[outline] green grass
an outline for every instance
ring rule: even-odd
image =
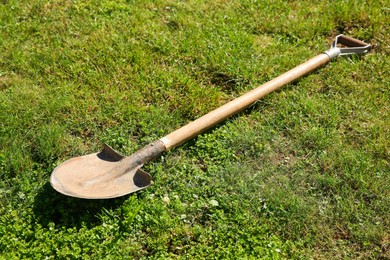
[[[91,258],[95,259],[172,258],[272,259],[289,258],[340,259],[389,259],[389,239],[389,146],[389,70],[389,4],[385,1],[139,1],[59,1],[0,1],[0,259]],[[71,157],[98,151],[103,141],[127,155],[247,91],[275,77],[327,49],[333,38],[339,32],[374,44],[374,51],[366,57],[343,57],[258,102],[251,108],[143,167],[153,175],[154,184],[146,190],[117,199],[92,201],[75,199],[58,194],[48,185],[49,176],[56,165]]]

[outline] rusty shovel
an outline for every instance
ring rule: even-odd
[[[142,166],[167,151],[198,135],[213,126],[244,109],[248,107],[259,99],[287,84],[292,82],[326,64],[331,60],[341,55],[364,54],[371,50],[371,45],[356,39],[339,34],[335,39],[330,49],[314,57],[272,80],[254,89],[235,99],[148,145],[129,156],[123,156],[105,144],[101,152],[73,158],[66,161],[55,168],[51,175],[50,182],[53,188],[63,194],[74,197],[89,199],[103,199],[119,197],[148,187],[151,183],[152,178],[149,174],[141,169]]]

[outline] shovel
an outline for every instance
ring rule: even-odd
[[[258,87],[193,121],[158,140],[153,142],[129,156],[123,156],[105,144],[101,152],[91,154],[73,158],[66,161],[55,168],[51,175],[50,182],[53,188],[63,194],[74,197],[89,199],[105,199],[119,197],[148,187],[151,183],[152,178],[149,174],[141,169],[143,165],[158,157],[163,153],[191,139],[213,126],[244,109],[266,95],[326,64],[331,60],[341,55],[364,54],[371,50],[371,45],[356,39],[339,34],[335,39],[330,49],[322,53],[268,82]]]

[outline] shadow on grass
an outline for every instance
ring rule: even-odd
[[[46,226],[51,223],[68,228],[93,227],[102,223],[99,216],[104,210],[115,209],[121,206],[128,196],[124,196],[119,198],[113,199],[90,200],[84,199],[79,199],[66,196],[59,193],[54,190],[49,183],[46,183],[40,190],[35,198],[33,207],[34,209],[34,214],[39,224]]]

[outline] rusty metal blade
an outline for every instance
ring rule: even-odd
[[[129,157],[124,157],[106,145],[101,152],[73,158],[66,161],[53,170],[50,182],[54,189],[66,195],[79,198],[98,199],[104,199],[117,197],[125,195],[142,189],[148,187],[151,183],[152,177],[140,168],[144,165],[140,162],[135,162]]]

